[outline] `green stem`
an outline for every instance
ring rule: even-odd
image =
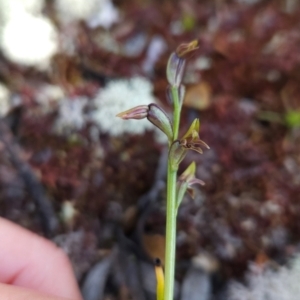
[[[167,193],[167,208],[166,231],[166,237],[165,260],[165,283],[164,300],[173,300],[174,285],[175,267],[176,238],[176,188],[177,172],[172,170],[169,161],[168,170]]]
[[[177,170],[172,170],[171,163],[169,159],[168,163],[167,184],[167,205],[166,228],[166,236],[165,259],[165,281],[164,300],[173,300],[174,288],[175,266],[176,244],[176,218],[177,214],[176,197]],[[179,102],[178,88],[172,87],[171,89],[174,106],[173,126],[173,130],[174,134],[173,140],[176,140],[178,137],[180,118],[181,105]]]
[[[178,87],[171,87],[172,101],[173,99],[174,106],[173,125],[173,140],[176,140],[178,137],[179,127],[180,121],[181,105],[179,99]]]

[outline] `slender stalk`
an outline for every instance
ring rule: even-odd
[[[173,140],[176,140],[178,137],[179,127],[180,121],[181,105],[179,101],[179,92],[177,87],[171,87],[172,101],[173,99],[174,106],[173,125]]]
[[[177,172],[172,170],[169,162],[168,169],[167,196],[167,209],[166,232],[166,238],[165,261],[165,283],[164,300],[173,300],[175,268],[176,236],[176,188]]]
[[[172,170],[170,159],[168,163],[167,184],[167,206],[166,229],[166,237],[165,260],[165,281],[164,300],[173,300],[174,288],[175,266],[176,242],[176,218],[177,214],[176,197],[177,170]],[[178,89],[176,87],[172,87],[172,96],[174,105],[173,128],[174,135],[173,140],[176,140],[178,137],[179,126],[180,120],[180,111],[181,109],[179,101]]]

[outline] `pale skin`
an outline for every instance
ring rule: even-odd
[[[82,300],[80,292],[73,274],[71,265],[67,257],[62,250],[49,241],[30,232],[0,217],[0,290],[1,300],[61,300],[65,299],[74,300]]]

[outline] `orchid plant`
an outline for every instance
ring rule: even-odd
[[[191,163],[181,176],[177,175],[179,166],[189,150],[193,150],[199,153],[203,153],[202,147],[209,149],[209,146],[199,138],[200,123],[198,118],[194,120],[185,134],[179,138],[179,130],[181,110],[185,93],[185,88],[182,82],[187,56],[194,52],[198,47],[198,43],[196,40],[186,44],[182,44],[170,55],[166,70],[168,83],[167,94],[171,103],[173,103],[173,116],[172,121],[168,115],[162,108],[155,104],[145,105],[141,105],[120,113],[117,116],[125,120],[132,119],[142,119],[146,118],[153,124],[166,134],[168,141],[169,153],[168,158],[167,181],[166,223],[165,271],[164,279],[160,272],[156,271],[157,277],[157,300],[173,300],[175,267],[176,241],[176,219],[179,206],[186,192],[188,192],[192,197],[194,196],[193,185],[197,184],[204,185],[204,182],[195,177],[196,167],[195,161]],[[156,266],[156,270],[160,269]]]

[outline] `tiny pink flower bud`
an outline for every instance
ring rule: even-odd
[[[147,105],[140,105],[120,113],[116,115],[116,116],[121,118],[125,120],[133,119],[137,119],[137,120],[146,118],[148,114],[149,108]]]

